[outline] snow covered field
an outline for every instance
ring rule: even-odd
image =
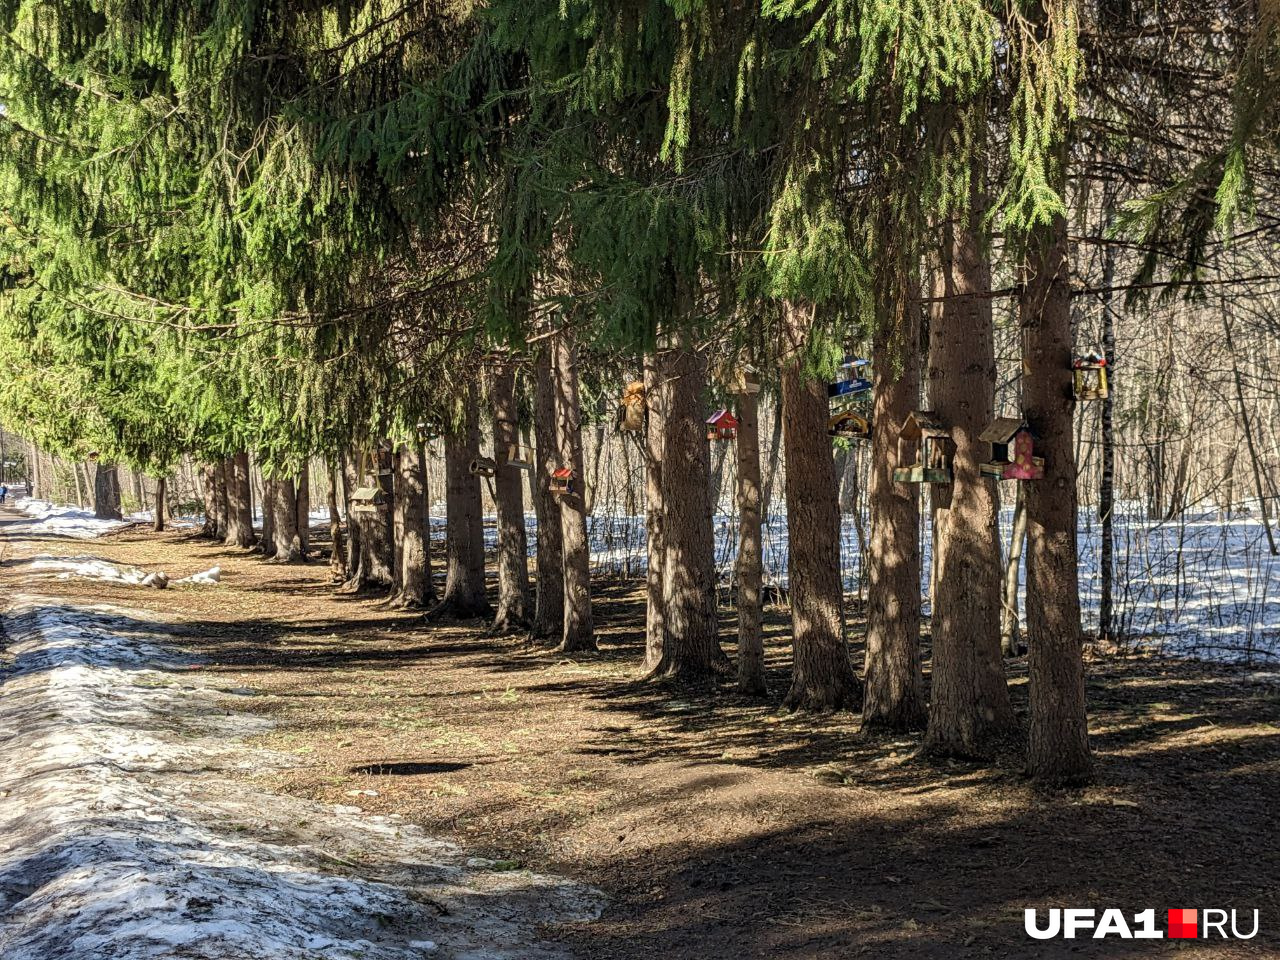
[[[535,925],[596,916],[599,895],[568,882],[521,871],[501,871],[392,818],[364,815],[356,807],[325,806],[271,794],[233,781],[226,772],[294,765],[296,758],[246,748],[241,738],[263,730],[269,721],[237,711],[235,703],[253,691],[220,688],[217,678],[166,646],[166,626],[137,611],[102,606],[78,607],[34,596],[12,597],[4,619],[6,636],[0,702],[0,748],[7,760],[0,775],[0,956],[7,960],[130,960],[185,957],[213,960],[401,960],[434,956],[457,958],[551,958],[559,954],[536,939]]]

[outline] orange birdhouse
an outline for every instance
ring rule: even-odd
[[[739,421],[728,409],[721,409],[706,421],[708,428],[708,440],[727,440],[735,438]]]
[[[1001,479],[1032,480],[1042,479],[1044,475],[1044,460],[1034,453],[1035,437],[1028,424],[1018,418],[997,418],[978,438],[990,445],[991,451],[990,461],[980,464],[980,473]]]
[[[553,471],[550,480],[550,492],[554,495],[574,495],[577,491],[577,474],[572,468],[562,467]]]
[[[643,381],[634,381],[627,384],[620,402],[618,413],[617,424],[618,429],[631,432],[640,432],[645,429],[646,421],[646,391]]]

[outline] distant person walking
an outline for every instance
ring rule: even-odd
[[[4,483],[0,483],[0,504],[5,504],[8,492],[8,487]]]

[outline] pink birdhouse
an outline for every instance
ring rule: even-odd
[[[1023,480],[1038,480],[1044,478],[1044,459],[1035,455],[1035,441],[1034,434],[1026,423],[1016,418],[998,418],[980,435],[980,439],[990,444],[992,453],[990,461],[980,465],[980,470],[983,475],[1004,479]]]

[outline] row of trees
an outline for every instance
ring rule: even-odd
[[[929,751],[978,757],[1017,732],[1000,654],[1001,585],[994,482],[979,471],[997,386],[992,300],[1012,298],[1020,332],[1020,415],[1036,433],[1046,475],[1025,485],[1030,774],[1050,783],[1089,777],[1076,554],[1072,270],[1079,256],[1072,215],[1106,191],[1109,235],[1138,270],[1134,289],[1204,289],[1214,242],[1266,190],[1274,145],[1275,11],[1230,3],[936,0],[649,4],[496,0],[483,6],[339,0],[311,4],[126,0],[105,15],[91,0],[9,0],[0,4],[0,212],[4,212],[0,300],[3,415],[45,449],[125,461],[160,477],[184,452],[205,461],[210,531],[242,547],[252,542],[248,454],[266,471],[263,541],[279,561],[304,555],[307,506],[296,479],[313,456],[326,457],[347,498],[346,588],[388,587],[402,604],[489,616],[478,459],[492,459],[498,535],[496,625],[556,637],[565,651],[594,647],[582,457],[582,395],[644,381],[648,545],[646,663],[650,675],[703,681],[727,667],[717,632],[706,416],[715,397],[736,407],[740,520],[738,678],[744,691],[761,691],[760,476],[754,394],[741,392],[740,373],[753,366],[782,405],[794,660],[787,705],[795,709],[861,708],[868,727],[926,730]],[[869,599],[864,677],[849,659],[839,572],[839,516],[825,386],[847,351],[872,357]],[[926,405],[955,443],[951,483],[937,486],[924,517],[916,487],[894,481],[901,425]],[[443,436],[448,524],[443,591],[434,598],[425,526],[426,441]],[[920,523],[935,528],[931,689],[926,701],[921,670]],[[528,583],[522,486],[510,459],[535,449],[536,588]]]

